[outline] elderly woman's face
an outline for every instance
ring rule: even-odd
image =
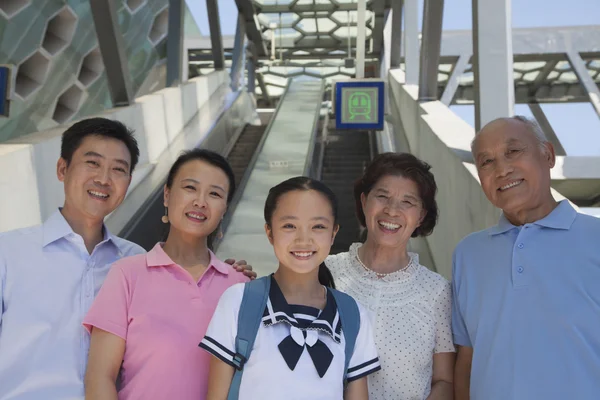
[[[367,196],[363,194],[361,198],[369,239],[374,240],[377,244],[387,246],[405,246],[416,228],[420,225],[425,214],[417,185],[413,180],[400,176],[393,176],[389,175],[381,178],[373,187]]]

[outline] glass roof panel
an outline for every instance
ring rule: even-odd
[[[561,74],[559,79],[561,82],[568,83],[573,83],[578,82],[578,79],[575,73],[573,72],[565,72]]]
[[[287,5],[291,4],[294,0],[254,0],[257,4],[266,5]]]
[[[258,18],[259,22],[265,27],[269,27],[272,22],[282,27],[290,27],[300,18],[297,14],[293,13],[281,13],[281,22],[280,19],[280,14],[264,13],[259,13]]]
[[[337,11],[332,13],[332,17],[340,23],[346,25],[349,21],[352,26],[352,24],[356,25],[357,21],[357,11]],[[372,26],[373,13],[367,9],[365,17],[365,20],[368,26]]]
[[[350,37],[355,38],[357,35],[357,27],[353,26],[348,27],[344,26],[337,29],[333,34],[339,38],[346,38]],[[371,29],[367,27],[365,33],[367,38],[370,37],[371,33]]]
[[[536,79],[540,72],[541,71],[534,71],[524,74],[523,79],[528,82],[532,82]]]
[[[311,5],[315,3],[318,4],[332,4],[330,0],[300,0],[295,4],[298,5]]]
[[[513,68],[517,70],[524,71],[529,71],[543,68],[547,62],[543,61],[539,61],[541,62],[517,62],[513,63]]]
[[[337,27],[337,24],[331,20],[327,18],[303,18],[297,25],[297,27],[308,33],[314,33],[318,32],[322,33],[327,32]]]

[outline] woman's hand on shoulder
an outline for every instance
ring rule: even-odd
[[[224,260],[224,262],[232,266],[235,270],[244,274],[244,275],[252,280],[256,279],[257,275],[257,273],[253,271],[252,266],[248,264],[246,260],[241,260],[237,261],[234,259],[229,259]]]

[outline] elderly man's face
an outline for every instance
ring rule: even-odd
[[[547,199],[550,186],[550,169],[554,166],[555,160],[554,150],[550,144],[541,144],[534,134],[521,121],[504,119],[495,121],[487,125],[478,135],[473,151],[475,161],[483,189],[490,202],[508,214],[513,214],[538,207]]]

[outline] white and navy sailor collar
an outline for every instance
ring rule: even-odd
[[[268,327],[282,322],[303,330],[317,330],[326,333],[338,344],[341,342],[341,333],[342,329],[341,322],[334,296],[328,288],[327,291],[327,299],[325,307],[320,313],[317,310],[317,315],[310,311],[312,307],[290,306],[287,302],[272,274],[269,296],[262,318],[263,326]],[[301,309],[305,311],[310,320],[315,317],[308,326],[300,323],[293,313],[293,307],[297,311]]]

